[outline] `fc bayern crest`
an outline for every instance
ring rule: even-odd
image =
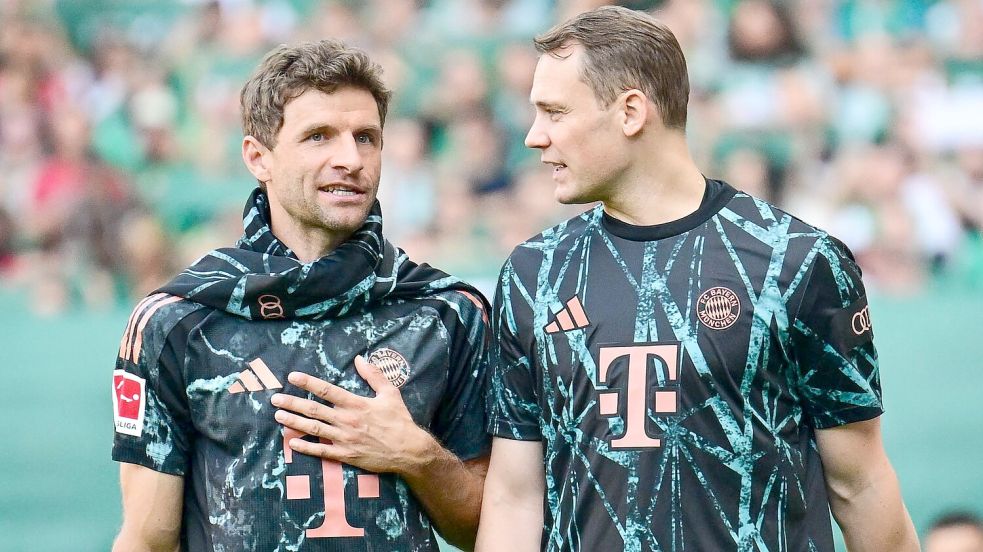
[[[710,329],[719,330],[727,329],[736,322],[740,313],[740,302],[736,293],[726,287],[713,287],[701,294],[698,300],[696,308],[698,317],[703,324]]]
[[[394,350],[387,348],[382,348],[376,350],[369,355],[367,361],[379,367],[386,379],[392,383],[397,388],[402,386],[407,380],[409,376],[410,370],[409,364],[401,354]]]

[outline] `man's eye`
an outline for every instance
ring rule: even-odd
[[[315,142],[319,142],[323,140],[324,136],[322,133],[312,133],[314,134],[310,135],[309,139]]]
[[[356,140],[361,144],[375,144],[375,138],[371,134],[365,133],[361,134],[357,135]]]

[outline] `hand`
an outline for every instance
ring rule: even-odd
[[[376,397],[362,397],[318,378],[299,372],[291,372],[288,376],[289,382],[312,393],[332,405],[279,393],[273,395],[270,402],[281,410],[275,411],[275,419],[285,426],[328,442],[313,443],[299,438],[290,440],[289,445],[296,452],[341,462],[374,472],[393,472],[405,476],[419,470],[433,454],[434,448],[439,446],[430,434],[415,424],[397,388],[386,379],[378,367],[358,355],[355,359],[355,368],[375,392]]]

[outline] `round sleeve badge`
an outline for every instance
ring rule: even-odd
[[[740,302],[736,293],[726,287],[714,287],[707,290],[700,295],[696,306],[697,314],[701,322],[707,327],[714,330],[720,330],[727,329],[735,323],[740,313]]]
[[[405,358],[397,351],[387,348],[381,348],[374,351],[368,356],[367,361],[379,367],[386,379],[392,383],[397,388],[402,386],[407,380],[409,375],[410,369],[409,365]]]

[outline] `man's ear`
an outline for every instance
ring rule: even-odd
[[[270,151],[257,139],[250,135],[243,137],[242,146],[242,158],[247,168],[258,181],[265,183],[271,180],[270,168],[269,165],[270,161],[269,157]]]
[[[651,117],[658,117],[658,113],[653,109],[645,94],[635,88],[622,93],[616,101],[618,102],[621,116],[621,123],[624,134],[628,137],[636,136],[644,127]]]

